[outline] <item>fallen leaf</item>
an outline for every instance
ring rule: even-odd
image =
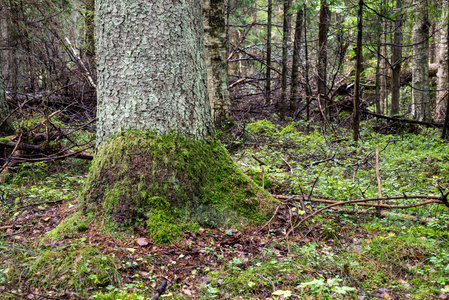
[[[136,250],[137,249],[131,248],[126,248],[126,250],[132,253],[134,253]]]
[[[148,240],[145,238],[137,238],[137,244],[141,246],[145,246],[149,244]]]

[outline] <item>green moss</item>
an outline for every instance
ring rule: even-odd
[[[108,140],[99,150],[94,160],[81,196],[82,209],[100,209],[116,223],[126,226],[145,222],[155,241],[166,242],[175,238],[192,226],[215,227],[237,227],[243,224],[256,224],[265,221],[275,202],[268,193],[261,189],[236,166],[225,149],[217,139],[213,138],[205,140],[192,140],[173,134],[158,136],[154,133],[134,130],[120,133]]]

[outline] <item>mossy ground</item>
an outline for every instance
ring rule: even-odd
[[[181,235],[184,231],[202,227],[214,228],[218,227],[233,228],[249,224],[259,224],[268,218],[274,207],[275,201],[269,194],[260,188],[239,169],[232,160],[227,151],[217,139],[193,140],[174,134],[159,136],[152,132],[128,131],[116,135],[103,144],[92,164],[87,181],[82,192],[82,210],[87,211],[101,212],[105,218],[114,223],[124,227],[145,225],[155,242],[167,242]]]

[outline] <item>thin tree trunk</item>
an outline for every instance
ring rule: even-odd
[[[392,59],[391,66],[392,70],[391,87],[391,110],[390,114],[395,115],[399,113],[400,93],[401,78],[402,50],[401,43],[402,45],[402,25],[403,19],[402,8],[403,4],[402,0],[396,0],[396,9],[401,11],[400,12],[395,21],[395,25],[393,41],[392,52]]]
[[[271,100],[271,69],[268,67],[271,66],[272,46],[271,40],[272,22],[272,0],[268,0],[267,17],[267,55],[266,62],[267,66],[266,71],[266,83],[265,90],[266,104],[269,104]]]
[[[318,96],[320,101],[321,107],[325,110],[327,115],[329,115],[329,110],[327,100],[327,39],[329,24],[330,16],[330,12],[327,0],[321,0],[320,14],[319,19],[319,25],[318,48],[317,76]]]
[[[360,109],[359,107],[360,101],[360,76],[362,65],[362,47],[363,25],[363,4],[364,6],[363,0],[359,0],[358,20],[357,25],[358,30],[357,37],[356,60],[355,86],[354,87],[355,91],[353,105],[354,103],[353,112],[353,140],[358,142],[359,136]]]
[[[89,72],[92,74],[95,69],[95,0],[86,0],[85,5],[85,34],[84,38],[85,44],[85,54]]]
[[[419,1],[416,5],[416,11],[417,21],[413,27],[413,43],[412,78],[412,113],[413,117],[420,121],[427,121],[431,119],[429,89],[429,31],[430,25],[428,17],[427,1]]]
[[[283,121],[285,119],[287,102],[287,90],[288,68],[287,64],[288,48],[288,44],[290,33],[291,14],[289,12],[291,5],[291,0],[284,0],[284,7],[283,30],[282,53],[282,67],[281,90],[280,113],[280,117]]]
[[[231,108],[228,85],[227,68],[225,14],[225,9],[223,0],[203,0],[203,19],[205,35],[204,36],[206,51],[206,56],[209,100],[210,101],[212,117],[216,126],[220,127],[224,125],[227,121],[232,119]]]
[[[303,27],[303,9],[299,8],[297,12],[296,21],[295,33],[294,38],[293,57],[292,66],[291,89],[290,96],[290,109],[294,114],[298,108],[299,94],[298,84],[299,78],[299,64],[300,58],[301,42]]]
[[[4,121],[4,119],[8,116],[10,112],[6,96],[6,92],[2,70],[3,69],[2,58],[3,51],[0,51],[0,123],[2,123],[2,126],[0,128],[0,135],[2,135],[3,136],[13,132],[13,130],[12,123],[10,119]],[[1,26],[5,24],[0,20],[0,32],[3,32],[3,27]],[[0,49],[3,45],[3,41],[0,40]],[[0,11],[4,10],[3,9],[2,10],[0,6]],[[3,18],[5,15],[7,14],[3,14]]]
[[[443,98],[449,89],[449,50],[448,52],[449,45],[449,41],[448,37],[449,33],[449,6],[448,1],[443,1],[442,8],[442,13],[440,21],[441,27],[440,44],[439,42],[438,62],[437,85],[438,90],[436,100],[437,100],[435,114],[435,120],[443,120],[445,116],[447,98]]]
[[[305,72],[304,76],[305,78],[305,82],[306,104],[306,120],[309,121],[310,119],[310,104],[312,100],[312,91],[310,85],[309,71],[310,67],[309,62],[308,45],[307,28],[308,23],[307,8],[306,4],[304,2],[304,40],[305,62]]]
[[[387,63],[386,59],[387,55],[386,37],[387,33],[386,34],[387,29],[385,25],[386,25],[386,21],[382,21],[383,27],[382,25],[382,30],[383,30],[381,39],[382,43],[381,49],[380,72],[381,72],[380,77],[379,105],[380,107],[379,113],[382,114],[386,111],[385,106],[386,108],[387,88],[387,76],[389,68],[387,68]]]

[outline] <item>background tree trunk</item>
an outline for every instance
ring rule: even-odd
[[[97,146],[101,145],[105,140],[113,134],[127,128],[155,130],[159,135],[174,131],[182,135],[195,138],[204,138],[210,136],[213,126],[207,92],[203,29],[201,14],[201,1],[178,1],[164,0],[140,4],[132,0],[122,0],[118,2],[107,0],[99,0],[96,7],[97,19],[98,105]]]
[[[426,121],[431,119],[431,109],[429,93],[429,32],[430,24],[428,18],[427,1],[418,1],[416,8],[416,14],[417,20],[413,28],[413,42],[412,77],[412,113],[413,117],[420,121]]]
[[[283,22],[283,28],[282,51],[282,68],[281,89],[280,112],[280,116],[283,121],[285,119],[287,102],[287,90],[288,68],[287,62],[288,54],[288,44],[290,33],[291,14],[289,12],[291,5],[291,0],[284,0],[284,7],[283,11],[284,15]]]
[[[225,8],[223,0],[203,0],[203,8],[204,38],[206,50],[206,57],[209,99],[211,108],[212,118],[215,124],[220,127],[228,120],[232,120],[231,105],[229,96],[228,81],[227,55],[226,45]]]
[[[303,9],[299,8],[297,12],[296,18],[296,22],[294,40],[293,50],[292,69],[291,83],[290,100],[290,109],[293,114],[297,111],[297,104],[299,100],[299,91],[298,87],[299,75],[299,66],[300,56],[301,42],[303,27]]]
[[[321,4],[319,20],[318,52],[317,73],[318,71],[317,78],[318,94],[320,101],[321,106],[328,114],[327,95],[327,39],[329,24],[330,16],[330,12],[327,0],[321,0]]]
[[[443,1],[442,6],[442,13],[440,23],[441,30],[439,47],[438,58],[437,88],[438,90],[436,100],[437,100],[435,114],[435,119],[439,121],[443,120],[445,116],[446,106],[448,96],[445,98],[443,98],[449,90],[449,55],[448,46],[449,38],[448,40],[449,30],[449,6],[448,1]]]
[[[85,50],[86,60],[88,65],[88,69],[91,74],[94,74],[95,66],[95,51],[96,53],[95,46],[95,0],[85,0],[85,34],[84,38],[85,44]]]
[[[403,20],[402,7],[403,5],[402,0],[396,0],[396,9],[400,11],[397,17],[396,16],[395,24],[392,51],[392,58],[391,67],[392,71],[391,86],[391,110],[390,114],[394,115],[399,113],[400,94],[401,78],[402,51],[401,45],[402,43],[402,24]]]
[[[3,122],[2,126],[0,128],[0,135],[4,136],[13,132],[13,129],[11,120],[9,119],[4,122],[3,121],[5,118],[10,112],[9,107],[6,96],[6,91],[5,87],[4,80],[1,70],[2,70],[2,54],[0,50],[0,123]],[[2,46],[1,42],[0,44],[0,48]],[[0,30],[2,29],[1,27]]]
[[[356,58],[356,72],[355,76],[354,97],[353,106],[354,104],[353,111],[353,140],[358,142],[359,136],[360,109],[359,107],[360,103],[360,75],[362,67],[362,51],[363,43],[362,45],[363,27],[363,0],[359,0],[358,19],[357,25],[358,31],[357,35]]]
[[[266,71],[266,81],[265,92],[266,104],[269,104],[271,100],[271,70],[269,66],[271,66],[272,46],[271,42],[272,20],[272,0],[268,0],[267,15],[267,53],[266,62],[267,66]]]

